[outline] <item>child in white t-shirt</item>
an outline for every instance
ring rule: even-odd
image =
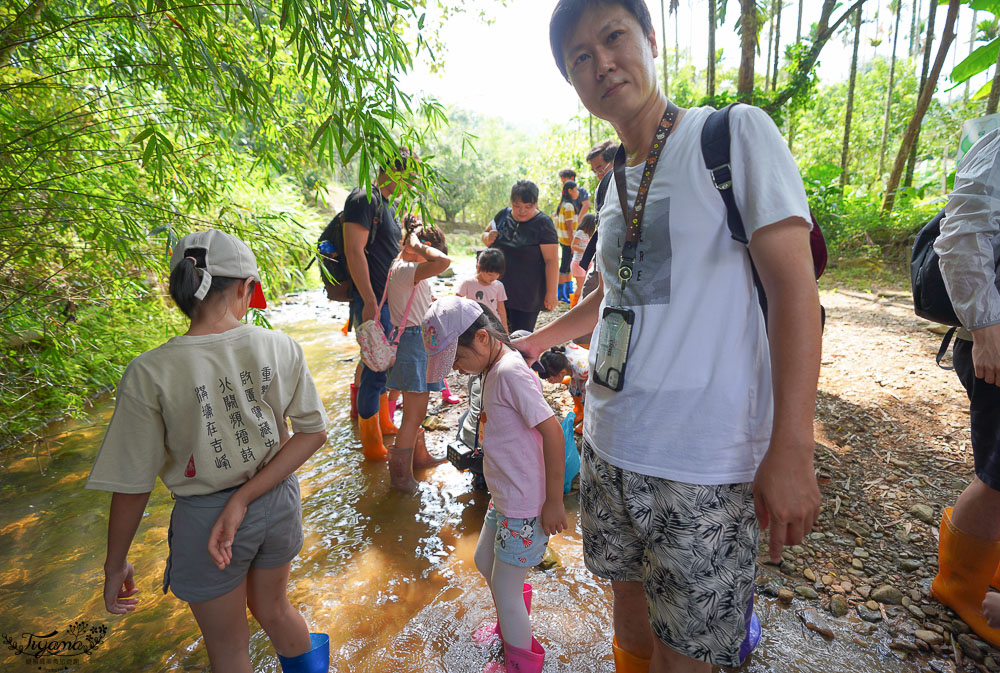
[[[420,425],[425,420],[430,392],[444,390],[442,379],[426,379],[427,357],[421,336],[421,320],[434,299],[429,280],[447,269],[452,261],[446,256],[447,246],[443,232],[439,229],[426,227],[413,215],[407,215],[403,221],[402,251],[390,266],[386,289],[394,340],[398,340],[396,359],[389,371],[386,386],[390,390],[403,392],[403,414],[393,446],[389,448],[389,468],[393,488],[409,492],[415,491],[417,484],[413,472],[414,468],[423,469],[442,463],[444,459],[435,459],[428,453]]]
[[[563,346],[554,347],[543,353],[532,367],[538,373],[540,377],[554,384],[563,383],[568,376],[568,390],[574,401],[574,410],[575,418],[574,425],[577,432],[582,431],[584,411],[586,383],[589,378],[589,350],[572,342]]]
[[[291,562],[303,544],[301,501],[294,471],[325,443],[327,418],[299,345],[285,334],[241,323],[249,308],[266,308],[255,257],[242,241],[222,231],[210,230],[186,235],[175,245],[170,262],[170,295],[191,321],[188,331],[131,361],[118,386],[115,411],[85,488],[112,491],[104,585],[104,602],[109,613],[125,615],[137,608],[135,573],[126,557],[158,475],[174,496],[163,588],[188,602],[203,634],[212,670],[251,672],[247,606],[270,638],[284,670],[326,671],[329,664],[329,638],[324,634],[310,634],[303,618],[286,597]],[[286,419],[290,419],[294,434],[289,436]]]
[[[505,331],[509,330],[505,305],[507,297],[505,287],[500,281],[505,271],[505,257],[501,250],[494,248],[489,248],[478,253],[477,260],[477,268],[476,275],[461,282],[455,295],[485,304],[499,320]]]
[[[529,568],[541,562],[549,536],[562,531],[567,525],[563,502],[564,440],[561,426],[542,395],[541,384],[519,353],[511,348],[508,337],[494,315],[481,304],[459,297],[445,297],[431,305],[423,321],[423,340],[429,356],[428,378],[437,378],[453,368],[468,374],[482,374],[482,410],[479,418],[483,433],[484,475],[492,496],[474,558],[492,592],[499,618],[496,633],[502,636],[508,672],[540,673],[545,651],[532,635],[528,613],[531,586],[524,583]]]

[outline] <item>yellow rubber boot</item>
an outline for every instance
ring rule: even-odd
[[[978,636],[996,647],[1000,647],[1000,629],[993,629],[988,626],[982,611],[982,604],[989,586],[1000,562],[1000,542],[977,537],[961,531],[951,522],[952,508],[946,508],[942,518],[939,539],[939,571],[931,586],[931,593],[938,601],[954,610]]]
[[[381,433],[384,435],[393,435],[398,433],[398,427],[394,425],[389,412],[388,393],[383,393],[380,398],[379,411],[378,416]]]
[[[582,430],[584,415],[584,404],[582,396],[573,396],[574,404],[573,411],[575,415],[574,429],[578,431]]]
[[[382,433],[379,426],[379,419],[377,414],[369,418],[363,418],[359,417],[358,422],[359,432],[362,445],[362,451],[366,460],[373,461],[385,461],[389,459],[388,451],[382,441]]]
[[[648,673],[650,664],[650,660],[641,658],[619,647],[616,637],[613,640],[613,651],[616,673]]]

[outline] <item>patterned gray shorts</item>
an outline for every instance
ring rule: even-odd
[[[643,582],[653,632],[664,644],[689,657],[721,666],[739,666],[739,648],[746,634],[746,611],[753,594],[758,538],[751,483],[704,486],[683,483],[648,476],[615,467],[596,455],[585,441],[582,452],[580,501],[585,564],[595,575],[610,580]]]

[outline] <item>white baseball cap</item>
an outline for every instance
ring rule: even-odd
[[[196,266],[202,273],[201,283],[194,296],[203,300],[210,288],[213,276],[242,279],[250,277],[256,280],[249,307],[262,309],[267,307],[255,256],[244,242],[228,233],[213,229],[188,234],[180,239],[173,249],[170,261],[171,272],[187,257],[194,257],[189,251],[196,249],[204,249],[204,266]]]

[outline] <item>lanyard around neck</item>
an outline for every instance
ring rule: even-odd
[[[679,109],[672,101],[668,101],[666,108],[658,126],[651,145],[634,205],[632,209],[628,208],[625,168],[626,160],[624,145],[620,145],[614,160],[614,172],[616,185],[623,215],[626,219],[626,238],[620,258],[618,276],[621,282],[623,293],[626,284],[633,276],[633,271],[644,213],[646,200],[658,159],[668,136],[675,125]]]

